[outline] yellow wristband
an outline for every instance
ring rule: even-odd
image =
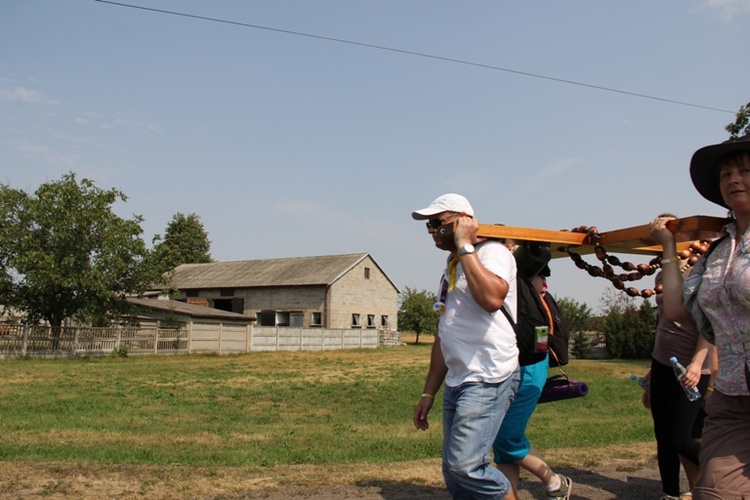
[[[680,261],[680,257],[676,256],[671,258],[661,260],[661,264],[663,265],[671,263],[676,263]]]
[[[427,393],[423,393],[422,392],[421,397],[426,397],[434,400],[435,399],[435,395]]]
[[[708,386],[707,391],[712,392],[714,391],[714,388],[713,387],[709,387]]]

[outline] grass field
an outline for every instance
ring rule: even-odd
[[[241,467],[251,471],[283,464],[325,465],[344,464],[377,464],[434,459],[440,456],[441,434],[439,400],[431,415],[432,428],[425,433],[414,430],[410,416],[421,392],[429,356],[430,344],[412,345],[371,350],[259,353],[234,356],[157,356],[63,360],[13,360],[0,362],[0,461],[18,463],[84,463],[104,465],[136,464],[154,466]],[[573,360],[566,370],[570,377],[589,383],[588,397],[539,405],[529,425],[529,439],[541,450],[558,450],[558,461],[594,462],[653,440],[649,414],[640,406],[640,388],[627,378],[630,373],[645,373],[648,361]],[[590,450],[610,450],[602,456]]]

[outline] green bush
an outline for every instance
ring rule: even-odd
[[[113,350],[111,355],[114,357],[124,358],[128,357],[128,350],[127,346],[119,346],[114,349]]]

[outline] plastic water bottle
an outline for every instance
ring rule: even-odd
[[[636,382],[643,390],[648,391],[650,390],[649,381],[646,379],[642,377],[636,376],[635,374],[631,374],[630,379]]]
[[[697,387],[685,387],[680,379],[682,375],[686,374],[686,370],[677,360],[673,355],[670,359],[674,372],[687,397],[691,401],[697,401],[700,397],[700,393]]]

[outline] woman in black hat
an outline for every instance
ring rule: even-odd
[[[724,235],[696,265],[692,273],[683,284],[674,237],[666,227],[667,218],[658,218],[651,223],[652,236],[663,248],[664,309],[668,320],[679,321],[691,312],[703,336],[716,345],[719,361],[719,368],[712,394],[706,401],[706,417],[700,456],[700,475],[692,496],[697,499],[747,499],[750,495],[750,230],[750,134],[740,138],[702,148],[693,155],[690,167],[691,178],[698,192],[707,199],[730,210],[730,219],[723,229]],[[687,377],[686,386],[696,386],[698,377]]]

